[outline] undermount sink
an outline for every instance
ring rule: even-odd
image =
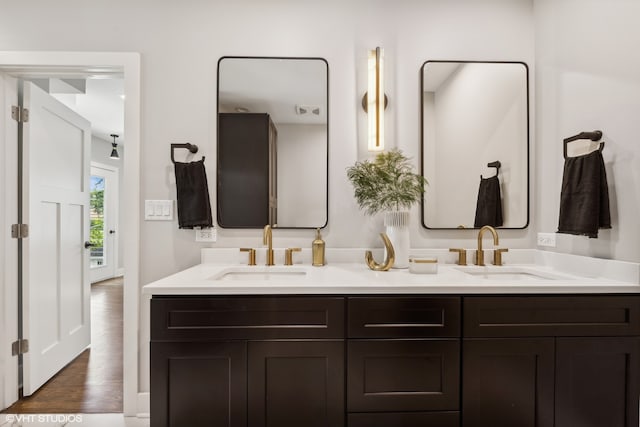
[[[467,267],[459,267],[456,269],[474,277],[499,281],[523,281],[527,282],[534,281],[554,281],[565,277],[558,275],[552,273],[531,268],[523,267],[484,266],[469,266]]]
[[[239,266],[225,269],[214,275],[208,280],[221,281],[263,281],[276,280],[280,281],[287,280],[299,280],[304,279],[307,274],[305,269],[294,267],[280,267],[250,266]]]

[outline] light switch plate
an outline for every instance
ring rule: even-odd
[[[152,221],[172,221],[174,218],[174,204],[173,200],[145,200],[145,220]]]

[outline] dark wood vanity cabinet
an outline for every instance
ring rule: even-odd
[[[638,427],[638,416],[640,345],[640,299],[636,296],[529,296],[525,297],[469,297],[464,299],[463,380],[462,410],[464,427],[513,427]]]
[[[151,305],[152,330],[151,341],[151,427],[237,427],[296,426],[339,427],[344,425],[344,298],[250,297],[204,297],[153,297]]]
[[[151,426],[264,427],[268,426],[373,427],[638,427],[640,389],[640,296],[566,296],[400,296],[371,296],[153,297],[151,309]]]
[[[347,407],[349,427],[399,426],[406,427],[459,425],[460,339],[460,297],[348,297]]]

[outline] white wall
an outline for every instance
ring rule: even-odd
[[[380,219],[367,219],[358,209],[344,170],[355,162],[366,143],[366,118],[359,105],[366,86],[366,51],[379,45],[385,49],[386,89],[390,104],[386,113],[388,142],[404,150],[419,168],[420,140],[420,66],[428,59],[513,60],[534,63],[533,0],[330,0],[319,2],[293,0],[187,1],[151,0],[128,1],[108,0],[62,0],[58,1],[26,0],[3,5],[0,15],[0,50],[136,51],[142,54],[142,104],[141,193],[143,199],[175,199],[176,194],[169,154],[169,143],[190,141],[201,147],[195,158],[205,155],[212,201],[215,207],[216,61],[223,55],[275,56],[312,56],[325,58],[329,65],[329,164],[329,226],[322,234],[329,247],[379,246]],[[193,231],[178,230],[176,222],[141,222],[140,283],[144,284],[198,263],[202,244],[195,244]],[[424,230],[420,225],[418,206],[413,210],[412,245],[418,247],[474,247],[475,231]],[[260,230],[219,230],[217,247],[262,246]],[[276,247],[310,246],[314,236],[311,230],[278,230],[273,234]],[[148,389],[148,312],[142,309],[140,338],[141,390]],[[530,229],[501,231],[501,243],[510,248],[531,247],[534,233]]]
[[[118,224],[121,231],[124,223],[124,215],[126,211],[123,182],[124,184],[124,169],[123,164],[125,153],[124,144],[118,144],[118,153],[121,159],[115,160],[110,158],[112,147],[112,143],[92,134],[92,142],[91,161],[109,165],[118,168],[119,198],[118,201]],[[118,251],[117,270],[123,269],[124,242],[124,238],[118,238]]]
[[[319,227],[326,223],[327,215],[326,203],[327,197],[327,134],[325,125],[278,124],[277,151],[278,221],[279,225],[289,227],[304,227],[315,226]]]
[[[540,231],[553,232],[557,230],[560,194],[563,166],[562,139],[582,131],[601,130],[606,144],[603,152],[608,180],[612,225],[612,230],[601,230],[597,239],[561,234],[557,235],[558,251],[568,253],[640,262],[640,54],[640,32],[637,21],[640,16],[640,2],[633,0],[602,1],[598,0],[535,0],[536,37],[537,129],[537,163],[536,174],[538,178],[537,205],[535,213]]]

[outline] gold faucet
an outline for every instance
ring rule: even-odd
[[[263,245],[267,245],[268,247],[266,255],[266,266],[274,266],[274,253],[272,245],[272,230],[270,225],[265,225],[263,232]]]
[[[478,234],[478,239],[477,237],[478,245],[476,255],[475,265],[481,266],[485,266],[484,259],[484,251],[482,247],[482,240],[484,232],[488,230],[492,233],[495,247],[499,244],[499,239],[497,231],[492,226],[484,225],[480,230]]]

